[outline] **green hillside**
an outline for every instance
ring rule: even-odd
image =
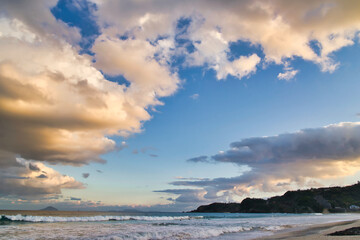
[[[313,189],[292,191],[288,191],[283,195],[270,198],[266,200],[257,198],[246,198],[240,203],[213,203],[209,205],[204,205],[191,212],[215,212],[260,213],[320,213],[329,211],[330,212],[345,212],[358,211],[357,206],[360,206],[360,183],[349,186],[343,187],[333,187]]]

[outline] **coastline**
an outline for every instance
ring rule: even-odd
[[[285,239],[300,240],[323,240],[327,239],[348,240],[359,239],[360,235],[346,236],[329,236],[328,234],[335,233],[333,232],[342,231],[354,227],[360,227],[360,220],[354,220],[356,221],[347,221],[323,224],[315,225],[308,227],[295,229],[290,231],[280,232],[274,234],[270,236],[258,238],[258,240],[280,240]],[[360,219],[360,214],[358,218]]]

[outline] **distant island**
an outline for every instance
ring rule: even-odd
[[[266,200],[258,198],[246,198],[240,203],[214,203],[207,205],[203,205],[190,212],[218,212],[225,213],[223,212],[238,213],[325,213],[330,212],[332,213],[360,211],[360,181],[359,183],[350,186],[342,187],[314,188],[306,190],[289,191],[284,194],[285,195],[272,197]]]
[[[58,209],[54,207],[50,206],[47,207],[39,210],[42,211],[58,211]]]

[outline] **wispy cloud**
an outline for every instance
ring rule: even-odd
[[[190,98],[194,100],[198,99],[199,98],[199,94],[196,93],[190,96]]]
[[[131,152],[134,154],[138,154],[139,152],[139,150],[135,149]]]
[[[189,162],[193,162],[197,163],[198,162],[209,162],[209,160],[208,156],[201,156],[197,157],[191,158],[187,160]]]
[[[294,70],[290,69],[288,70],[287,70],[283,73],[279,73],[277,77],[279,78],[277,79],[289,81],[295,77],[298,72],[298,70]]]

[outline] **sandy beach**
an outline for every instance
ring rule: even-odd
[[[332,223],[315,225],[308,228],[295,230],[288,232],[281,232],[269,237],[259,238],[262,240],[280,239],[313,240],[321,240],[325,239],[328,240],[335,239],[339,240],[356,239],[360,239],[360,235],[346,236],[329,236],[329,234],[339,231],[342,231],[351,228],[356,227],[360,227],[360,220],[355,221],[351,221]]]

